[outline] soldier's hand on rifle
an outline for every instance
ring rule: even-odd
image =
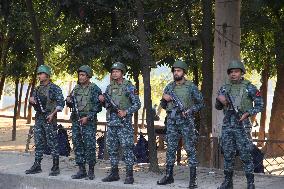
[[[66,101],[69,103],[71,103],[71,99],[70,96],[67,96]]]
[[[104,103],[105,99],[103,95],[99,95],[99,101],[102,103]]]
[[[86,125],[88,121],[88,117],[84,117],[80,119],[79,120],[80,124],[82,125]]]
[[[32,104],[36,104],[36,102],[34,98],[35,97],[30,97],[29,101],[31,105]]]
[[[172,100],[172,97],[171,96],[167,94],[163,94],[163,99],[167,101],[168,102]]]
[[[227,101],[225,96],[224,95],[220,95],[216,98],[225,106],[229,105],[228,104],[228,101]]]
[[[249,117],[249,113],[247,112],[245,113],[244,113],[239,121],[241,122],[247,118]]]
[[[121,118],[126,116],[126,111],[124,110],[118,110],[118,116],[121,117]]]
[[[46,118],[48,123],[51,123],[54,117],[54,114],[53,113],[49,115],[48,114],[47,118]]]

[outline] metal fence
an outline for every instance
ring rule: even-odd
[[[260,173],[276,175],[284,175],[284,140],[263,140],[253,139],[254,148],[251,152],[254,163],[255,168],[255,172]],[[217,138],[215,137],[208,138],[204,137],[199,137],[197,144],[197,153],[200,164],[202,166],[213,168],[212,167],[216,168],[223,169],[223,156],[222,151]],[[177,152],[177,165],[187,165],[188,161],[188,158],[186,153],[182,146],[179,147],[180,152]],[[242,170],[242,164],[237,151],[235,166],[235,170]]]
[[[263,140],[253,139],[253,143],[255,144],[255,148],[252,154],[254,160],[255,170],[258,171],[263,170],[265,174],[284,175],[284,141],[280,140]],[[207,138],[203,136],[199,136],[196,147],[197,151],[198,159],[200,163],[199,165],[205,167],[216,168],[223,169],[223,155],[219,143],[218,138],[214,137]],[[156,133],[156,138],[158,153],[158,160],[161,165],[166,164],[166,146],[165,133],[161,131]],[[187,155],[184,149],[183,150],[182,139],[180,139],[179,143],[179,147],[177,153],[177,164],[182,166],[187,165],[188,161]],[[33,137],[33,127],[31,126],[28,134],[26,148],[26,152],[31,150],[30,146],[34,147],[32,144],[31,140]],[[105,132],[105,123],[99,123],[98,126],[97,138],[103,136]],[[237,155],[236,160],[235,169],[242,170],[242,164]],[[70,127],[68,127],[67,130],[70,141],[71,139],[72,132]],[[105,158],[109,158],[106,155]]]

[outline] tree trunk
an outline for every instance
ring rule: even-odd
[[[284,88],[284,43],[283,39],[284,35],[284,31],[282,32],[274,32],[275,42],[276,61],[277,67],[277,78],[276,87],[274,93],[271,115],[269,127],[269,139],[274,140],[283,140],[284,138],[284,128],[283,130],[284,124],[284,99],[283,101]],[[283,152],[284,145],[282,144],[277,144],[269,143],[271,144],[267,144],[267,149],[266,154],[274,156],[283,155],[284,155],[284,150]],[[284,23],[283,26],[284,28]]]
[[[0,101],[2,98],[2,96],[4,88],[6,77],[6,75],[4,74],[2,74],[0,80]]]
[[[27,114],[28,100],[29,96],[32,83],[29,83],[26,93],[25,97],[24,110],[24,118],[26,119],[27,118]]]
[[[196,43],[191,43],[191,44],[188,48],[188,57],[191,67],[192,65],[193,71],[193,81],[196,86],[200,85],[199,84],[199,76],[198,63],[195,50],[197,50],[194,48],[196,48],[194,44]],[[184,13],[187,24],[189,36],[192,40],[193,38],[193,32],[191,16],[186,8],[184,12]],[[190,1],[189,5],[189,11],[191,11],[192,6]]]
[[[264,140],[265,138],[265,127],[266,123],[267,105],[268,85],[269,75],[269,64],[270,63],[266,62],[264,64],[264,69],[262,70],[261,77],[262,84],[260,88],[260,89],[264,103],[264,108],[262,112],[261,113],[260,125],[259,129],[258,138],[260,140]],[[256,145],[263,147],[264,143],[262,142],[260,142]]]
[[[23,88],[24,84],[24,80],[21,81],[20,89],[19,100],[18,105],[17,109],[18,107],[17,112],[17,119],[21,118],[20,117],[21,110],[22,98]]]
[[[16,126],[17,114],[17,110],[19,98],[18,99],[19,95],[18,93],[19,85],[19,78],[16,78],[15,83],[15,96],[14,111],[13,121],[12,136],[12,141],[15,141],[16,139]]]
[[[5,36],[2,43],[1,52],[1,57],[0,62],[2,69],[0,83],[0,100],[1,100],[4,88],[6,77],[7,58],[9,48],[10,44],[9,46],[8,35],[6,38]]]
[[[134,142],[137,143],[138,139],[138,111],[134,113]],[[135,72],[134,76],[134,80],[136,89],[138,92],[139,95],[139,74],[136,74]]]
[[[34,40],[35,46],[35,52],[37,60],[38,65],[43,65],[44,63],[44,59],[43,52],[41,47],[40,30],[37,22],[32,0],[26,0],[27,9],[29,14],[31,24],[32,28],[32,32]]]
[[[214,107],[216,97],[216,93],[223,84],[227,78],[227,70],[229,62],[233,59],[240,59],[240,12],[241,0],[229,1],[221,1],[215,0],[215,21],[214,44],[214,67],[213,82],[212,103]],[[222,121],[224,116],[222,111],[212,111],[212,135],[215,137],[219,137],[221,134],[221,129]]]
[[[203,17],[202,22],[202,31],[201,35],[202,49],[202,65],[201,69],[203,78],[201,87],[201,91],[203,95],[204,100],[205,108],[202,109],[200,114],[201,118],[201,122],[200,133],[201,136],[205,136],[204,138],[200,138],[201,140],[198,151],[200,152],[199,158],[200,160],[201,166],[209,166],[210,158],[210,153],[211,149],[210,141],[210,134],[212,130],[212,101],[213,79],[213,36],[212,25],[213,21],[212,6],[213,2],[210,0],[202,0]]]
[[[36,67],[33,78],[32,79],[31,89],[30,92],[29,96],[31,97],[35,87],[36,83],[37,76],[36,72],[37,68]],[[32,107],[29,103],[28,108],[28,113],[27,120],[27,124],[30,124],[32,119]]]
[[[32,85],[30,95],[30,97],[32,93],[35,86],[36,80],[36,70],[39,65],[43,65],[44,63],[44,59],[43,52],[41,46],[40,32],[36,18],[35,12],[33,8],[33,5],[32,0],[26,0],[27,9],[29,14],[30,20],[32,26],[32,30],[35,46],[35,50],[37,61],[37,63],[33,78],[32,83]],[[28,107],[27,125],[31,123],[32,115],[32,108],[30,104]]]
[[[159,170],[158,162],[157,157],[156,141],[154,124],[154,120],[152,114],[152,107],[151,92],[150,77],[151,65],[150,60],[151,62],[151,56],[148,43],[147,40],[144,22],[144,8],[143,4],[141,0],[135,0],[136,5],[138,30],[138,37],[140,42],[141,54],[140,60],[142,67],[142,72],[144,87],[144,104],[146,108],[146,115],[147,129],[148,139],[149,155],[150,165],[149,170],[154,172],[158,172]]]
[[[145,117],[146,111],[145,106],[141,107],[143,108],[142,111],[142,116],[141,125],[140,129],[145,128]]]
[[[71,94],[72,90],[73,81],[69,81],[68,91],[67,95],[68,93],[68,95]],[[68,110],[70,109],[66,106],[65,105],[64,114],[67,115],[68,115]]]
[[[214,71],[213,76],[212,107],[214,107],[216,99],[217,92],[224,83],[227,78],[227,70],[229,62],[233,59],[240,59],[240,14],[241,0],[227,1],[223,1],[215,0],[215,18],[214,41],[214,65],[213,69]],[[223,118],[224,118],[223,111],[212,111],[212,136],[217,138],[221,137],[221,133]],[[217,140],[214,140],[213,146],[212,155],[212,159],[215,159],[211,162],[213,167],[219,167],[219,162],[223,161],[222,157],[217,149],[219,149]],[[235,163],[238,170],[240,166],[239,163]]]

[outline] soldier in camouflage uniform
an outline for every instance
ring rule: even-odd
[[[250,81],[246,80],[242,77],[245,73],[243,62],[236,60],[231,61],[227,70],[227,73],[229,77],[229,81],[224,84],[219,90],[215,105],[216,109],[221,110],[223,109],[225,117],[224,117],[222,129],[221,145],[224,153],[224,168],[225,180],[218,189],[229,189],[233,188],[233,169],[237,149],[240,153],[240,157],[244,165],[244,170],[246,174],[247,182],[247,189],[255,189],[254,180],[254,164],[251,155],[251,151],[253,147],[250,134],[252,125],[250,121],[249,117],[261,112],[263,108],[263,101],[259,91]],[[239,117],[234,113],[232,104],[229,104],[228,95],[230,95],[234,105],[240,113]]]
[[[64,103],[64,98],[61,89],[50,81],[51,71],[49,67],[45,65],[38,66],[37,72],[40,84],[35,90],[32,95],[30,99],[30,104],[34,106],[36,112],[35,119],[34,131],[35,147],[35,161],[33,165],[30,169],[25,172],[27,174],[33,174],[41,172],[41,162],[45,147],[46,143],[50,147],[53,158],[53,166],[49,175],[54,177],[60,173],[59,166],[59,154],[58,150],[57,129],[57,112],[63,111]],[[44,111],[41,110],[42,107]],[[39,97],[40,101],[38,99]]]
[[[110,157],[111,167],[111,173],[105,178],[101,180],[104,182],[110,182],[120,180],[118,168],[119,158],[119,145],[120,143],[123,149],[123,154],[125,159],[126,169],[126,175],[125,184],[131,184],[134,182],[133,173],[134,155],[133,151],[134,145],[133,133],[132,120],[132,116],[134,112],[138,111],[141,106],[140,102],[139,97],[135,88],[131,83],[131,82],[123,78],[123,74],[125,74],[126,70],[125,65],[119,62],[117,62],[112,65],[111,70],[111,80],[110,85],[107,86],[106,93],[110,95],[111,98],[119,108],[118,112],[112,111],[108,104],[104,104],[107,109],[107,126],[108,126],[106,143]],[[101,102],[105,102],[105,98],[102,96],[100,97]]]
[[[167,138],[166,169],[166,174],[161,180],[156,183],[159,185],[164,185],[169,184],[174,182],[173,173],[173,169],[175,161],[177,148],[178,148],[178,142],[181,135],[183,137],[185,149],[189,157],[190,177],[189,188],[197,188],[196,179],[196,168],[197,164],[195,144],[197,138],[195,129],[194,118],[194,113],[198,112],[204,106],[202,94],[201,94],[196,86],[190,81],[185,79],[185,75],[187,72],[187,65],[182,61],[176,61],[173,66],[172,70],[174,81],[169,83],[164,90],[164,94],[161,101],[161,106],[166,110],[167,114],[166,129]],[[169,94],[170,91],[174,91],[184,106],[186,110],[185,112],[181,112],[177,110],[171,96]]]
[[[88,163],[89,167],[87,179],[94,180],[94,166],[96,162],[96,148],[97,114],[103,109],[99,100],[99,95],[102,94],[100,88],[96,84],[89,82],[93,75],[92,69],[86,65],[82,65],[78,70],[78,83],[75,87],[71,93],[72,97],[68,96],[66,100],[68,107],[72,108],[74,104],[73,103],[72,99],[76,98],[77,108],[79,115],[76,115],[76,111],[73,111],[71,115],[72,125],[72,139],[74,148],[76,164],[79,166],[79,171],[74,175],[72,175],[72,179],[81,179],[87,176],[85,165],[85,163]]]

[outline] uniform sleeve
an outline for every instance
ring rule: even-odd
[[[55,85],[54,84],[54,88],[52,88],[52,89],[54,93],[53,92],[53,97],[56,102],[56,108],[58,111],[62,111],[65,105],[65,103],[61,88]]]
[[[216,97],[215,107],[217,110],[221,110],[225,107],[224,106]],[[217,93],[217,96],[222,95],[226,96],[225,95],[225,88],[223,85]]]
[[[225,107],[224,106],[216,97],[215,107],[217,110],[221,110]]]
[[[38,87],[35,87],[32,92],[31,97],[35,97],[36,95],[36,93],[38,89]]]
[[[66,106],[69,108],[73,108],[73,105],[72,100],[68,102],[66,99]],[[70,97],[71,98],[74,92],[74,88],[69,95],[66,97]]]
[[[194,103],[190,111],[191,113],[195,113],[200,111],[204,106],[204,102],[203,97],[201,93],[198,89],[197,86],[193,85],[192,87],[191,94],[192,99],[193,97]]]
[[[253,108],[248,111],[248,112],[250,115],[251,116],[256,114],[262,111],[264,107],[263,97],[262,99],[260,92],[256,87],[257,86],[251,85],[249,85],[248,88],[247,87],[249,97],[253,100],[254,104]]]
[[[96,114],[102,111],[102,105],[99,100],[99,95],[103,94],[102,93],[101,89],[97,86],[94,86],[92,90],[91,97],[92,104],[92,108],[90,112],[89,112],[87,116],[89,120],[93,120],[95,118]]]
[[[132,103],[132,104],[126,111],[127,115],[130,115],[134,113],[140,109],[141,107],[141,103],[135,87],[132,85],[128,85],[127,88],[127,92],[129,93],[129,97]]]
[[[168,108],[167,107],[167,101],[162,98],[160,101],[160,106],[164,109]],[[163,94],[167,94],[169,90],[169,86],[167,85],[164,90]]]
[[[36,89],[34,89],[32,93],[31,97],[35,97],[36,95]]]
[[[109,105],[105,100],[103,103],[100,104],[107,109]],[[110,89],[110,85],[108,85],[105,91],[105,93],[107,93],[108,94]]]

